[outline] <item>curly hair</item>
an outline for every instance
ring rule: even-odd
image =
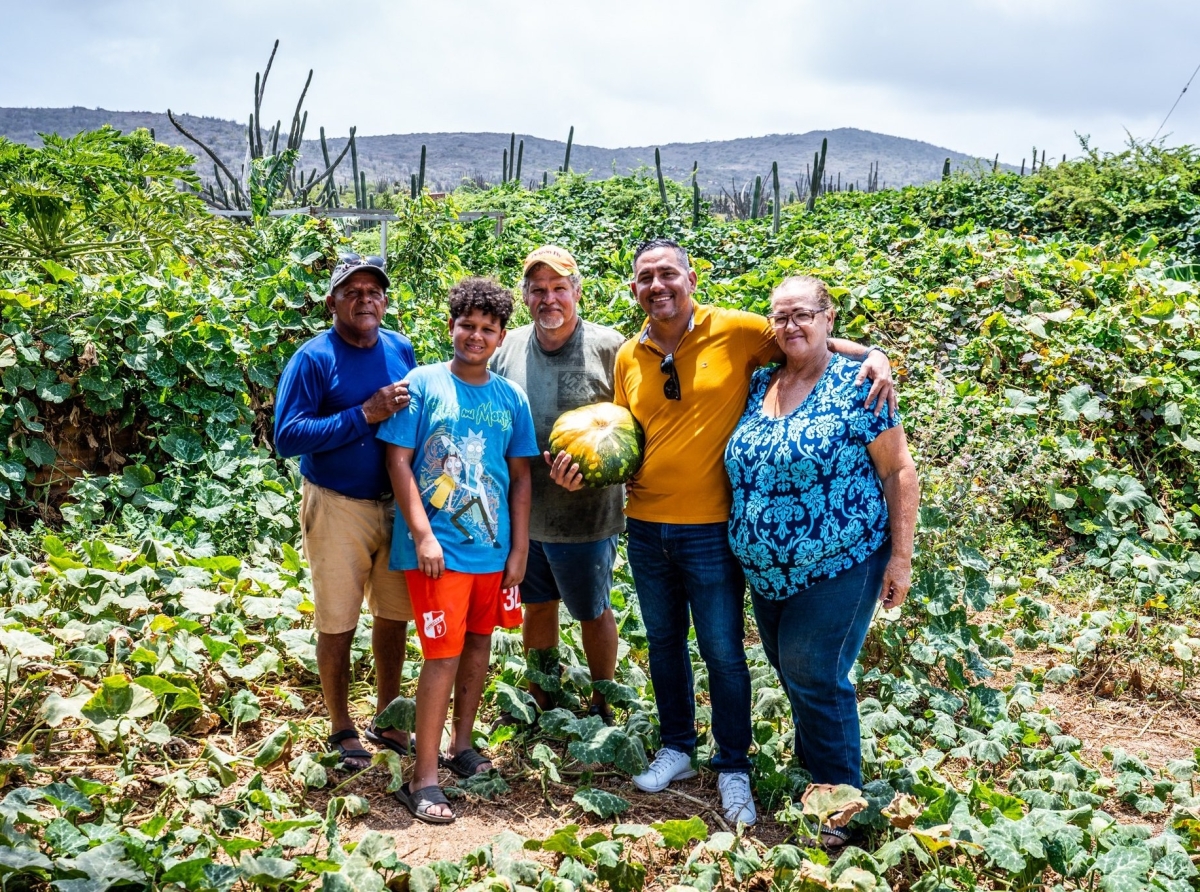
[[[449,290],[449,307],[451,320],[465,316],[476,310],[493,317],[504,327],[511,316],[514,304],[511,292],[492,279],[473,277],[461,280]]]

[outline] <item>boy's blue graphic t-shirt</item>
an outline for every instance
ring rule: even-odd
[[[382,423],[376,436],[387,442],[414,449],[412,465],[426,515],[443,550],[447,570],[485,574],[503,570],[511,545],[508,499],[509,481],[507,458],[540,456],[527,396],[518,386],[493,373],[485,385],[471,385],[453,376],[447,363],[416,368],[409,376],[410,405]],[[397,510],[389,566],[393,571],[418,569],[415,544],[401,513]]]

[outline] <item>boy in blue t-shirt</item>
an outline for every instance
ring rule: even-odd
[[[530,458],[540,455],[527,398],[520,388],[488,370],[487,363],[503,339],[513,305],[511,293],[491,280],[468,278],[450,289],[450,326],[454,355],[450,362],[421,367],[409,374],[410,405],[380,426],[377,436],[387,442],[387,466],[399,510],[393,535],[390,568],[405,571],[424,658],[417,689],[416,760],[413,778],[395,795],[418,820],[449,824],[455,817],[438,783],[438,763],[465,777],[490,769],[491,762],[472,747],[472,733],[489,663],[492,631],[496,625],[513,627],[520,624],[518,585],[525,573],[530,505]],[[438,753],[452,691],[456,702],[448,756]]]

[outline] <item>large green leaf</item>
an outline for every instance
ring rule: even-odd
[[[1059,405],[1061,414],[1064,420],[1072,423],[1080,418],[1090,422],[1098,420],[1103,414],[1099,399],[1093,394],[1090,385],[1077,385],[1059,398]]]
[[[651,826],[662,836],[665,845],[669,848],[680,851],[687,847],[693,841],[704,841],[708,835],[708,827],[699,817],[694,816],[686,820],[670,820],[656,823]]]
[[[630,808],[630,803],[624,799],[608,792],[588,787],[579,789],[572,798],[574,802],[585,810],[594,814],[603,819],[608,819],[622,813]]]
[[[375,717],[375,725],[381,729],[395,729],[411,732],[415,732],[416,714],[416,703],[414,698],[399,696],[389,703],[382,712]]]

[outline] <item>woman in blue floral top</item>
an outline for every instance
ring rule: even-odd
[[[879,600],[888,608],[902,604],[910,587],[914,527],[919,494],[915,468],[898,417],[864,408],[868,384],[855,385],[859,364],[831,352],[827,344],[836,314],[826,287],[818,278],[794,276],[774,290],[770,318],[786,364],[759,369],[754,375],[747,407],[725,450],[725,462],[734,495],[728,531],[733,551],[745,569],[762,644],[790,699],[796,732],[795,751],[817,783],[862,786],[857,702],[849,677]],[[844,828],[822,828],[826,844],[834,847],[850,838]]]

